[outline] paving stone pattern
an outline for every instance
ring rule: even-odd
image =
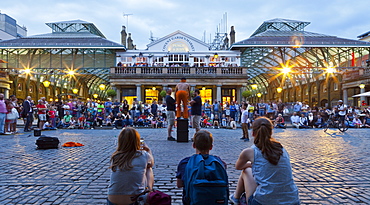
[[[30,133],[20,133],[16,135],[0,135],[0,204],[106,204],[106,197],[110,174],[109,168],[109,159],[116,147],[119,130],[96,129],[94,130],[67,130],[43,131],[42,134],[59,137],[61,142],[73,141],[83,143],[85,147],[71,148],[63,148],[47,150],[37,150],[35,143],[36,138]],[[326,133],[319,129],[302,130],[292,129],[285,130],[274,130],[274,136],[280,141],[290,154],[294,178],[299,189],[299,193],[302,204],[370,204],[370,129],[351,129],[344,133],[332,129]],[[151,148],[155,158],[155,188],[171,195],[173,200],[173,204],[181,204],[182,189],[176,188],[176,180],[175,175],[177,164],[181,159],[194,153],[191,143],[179,143],[166,140],[166,129],[137,129],[142,137]],[[215,141],[211,153],[219,156],[227,163],[231,193],[234,191],[240,172],[234,168],[235,162],[241,150],[252,145],[252,142],[244,142],[240,140],[242,130],[208,129],[213,133]],[[194,134],[194,130],[190,129],[189,138]]]

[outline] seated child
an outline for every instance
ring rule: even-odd
[[[357,128],[361,128],[363,125],[361,121],[357,115],[356,115],[354,119],[353,120],[353,125]]]
[[[54,127],[53,127],[52,123],[52,119],[49,119],[49,120],[45,122],[43,126],[43,130],[55,130],[58,128]]]
[[[78,118],[78,128],[80,129],[84,129],[84,128],[86,125],[86,119],[84,115],[80,115],[82,116]]]
[[[237,128],[235,120],[232,118],[230,118],[230,125],[231,129],[236,129]]]
[[[225,127],[227,127],[228,121],[225,114],[222,114],[221,121],[221,127],[227,128]]]
[[[218,129],[219,127],[219,118],[217,114],[214,116],[213,123],[213,125],[215,129]]]
[[[112,126],[112,115],[111,114],[107,116],[105,120],[106,127],[107,126]]]
[[[211,155],[209,154],[213,147],[213,139],[212,135],[209,131],[203,130],[199,130],[201,131],[196,132],[193,138],[193,148],[195,148],[195,154],[190,157],[187,157],[181,160],[178,165],[177,170],[176,179],[177,177],[177,187],[179,188],[183,187],[183,195],[182,193],[183,199],[183,204],[190,204],[185,200],[186,196],[185,190],[189,187],[187,187],[188,181],[191,179],[186,178],[186,173],[187,169],[191,169],[192,168],[187,166],[189,161],[189,160],[193,160],[201,154],[203,158],[208,157],[214,157],[219,163],[223,165],[225,173],[226,173],[226,168],[227,166],[225,162],[221,160],[221,158],[217,156]],[[225,196],[229,195],[225,192]],[[206,197],[208,196],[203,196]],[[227,203],[227,198],[226,201]]]
[[[285,129],[286,128],[285,126],[285,122],[283,117],[282,114],[278,114],[278,116],[275,120],[275,127],[277,128],[281,128]]]

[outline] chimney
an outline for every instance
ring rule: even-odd
[[[128,33],[127,44],[127,49],[129,50],[133,50],[134,49],[132,37],[131,39],[131,33]]]
[[[127,49],[126,45],[128,44],[126,44],[127,34],[125,30],[127,28],[124,26],[122,26],[121,37],[121,44],[125,46]]]
[[[230,45],[234,44],[235,42],[235,33],[234,26],[231,26],[230,37]]]

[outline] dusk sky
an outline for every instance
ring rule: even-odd
[[[217,28],[220,24],[225,13],[227,13],[227,33],[230,33],[230,26],[234,26],[236,31],[236,42],[246,39],[265,21],[277,18],[281,18],[312,22],[304,29],[308,31],[352,39],[357,39],[358,35],[370,31],[370,1],[366,0],[351,1],[347,0],[313,0],[309,1],[295,0],[267,0],[263,1],[251,0],[231,0],[227,1],[209,0],[190,0],[186,1],[174,0],[110,0],[102,1],[92,0],[88,1],[82,0],[65,0],[61,1],[41,0],[3,0],[0,6],[1,13],[7,14],[16,20],[19,25],[27,27],[28,36],[52,32],[45,23],[80,19],[95,24],[108,39],[120,43],[121,26],[127,24],[127,18],[123,14],[133,14],[128,16],[128,32],[132,33],[133,40],[138,49],[145,49],[150,42],[149,38],[152,31],[154,37],[163,37],[175,31],[180,30],[202,41],[205,32],[206,42],[210,42],[210,33],[213,38]]]

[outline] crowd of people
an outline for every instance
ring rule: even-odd
[[[166,102],[167,97],[160,101],[155,100],[151,103],[145,103],[134,101],[130,105],[126,99],[121,102],[119,100],[98,102],[91,100],[86,102],[76,99],[66,100],[58,102],[49,102],[43,97],[35,102],[29,95],[21,104],[14,94],[8,99],[4,99],[4,95],[0,95],[0,134],[12,134],[16,133],[16,127],[17,119],[23,118],[25,124],[24,131],[29,131],[33,129],[33,121],[37,120],[37,128],[42,129],[56,129],[60,128],[79,129],[92,129],[105,126],[115,129],[129,126],[134,127],[163,128],[170,127],[171,129],[176,126],[176,119],[171,118],[174,114],[186,113],[186,118],[193,118],[192,109],[195,109],[188,100],[185,102],[188,106],[175,105],[177,100]],[[309,106],[304,102],[287,103],[270,101],[265,103],[262,99],[259,103],[253,103],[242,101],[239,105],[238,101],[225,102],[205,100],[200,106],[200,111],[195,120],[190,120],[189,125],[197,129],[204,128],[224,128],[235,129],[240,126],[250,130],[251,124],[255,118],[262,116],[266,116],[274,123],[274,127],[284,129],[289,125],[298,128],[319,128],[324,126],[327,120],[331,115],[335,119],[346,119],[348,123],[347,127],[360,128],[370,128],[370,107],[364,106],[362,108],[344,105],[341,99],[333,108],[325,107]],[[171,97],[172,93],[172,88],[167,96]],[[201,101],[198,91],[198,101]]]

